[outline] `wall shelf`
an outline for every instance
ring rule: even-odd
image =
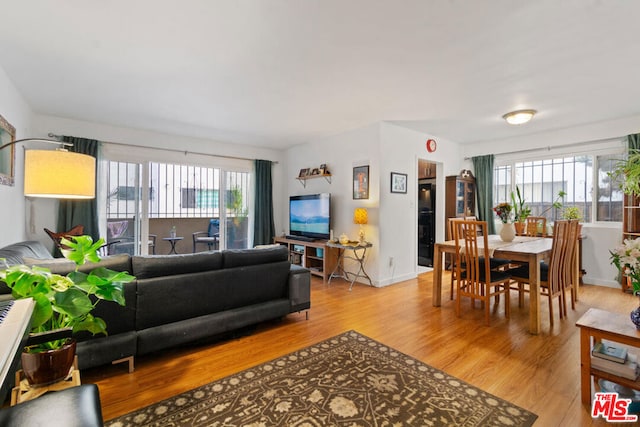
[[[326,181],[330,184],[331,184],[331,179],[332,175],[330,174],[318,174],[316,175],[300,176],[296,178],[303,186],[305,189],[306,187],[306,181],[310,179],[321,178],[325,178]]]

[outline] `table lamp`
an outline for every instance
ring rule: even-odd
[[[365,235],[364,231],[363,224],[367,224],[368,220],[368,214],[366,208],[356,208],[354,211],[354,223],[360,225],[359,238],[359,243],[365,243]]]

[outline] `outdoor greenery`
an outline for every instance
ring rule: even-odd
[[[514,215],[514,222],[525,222],[526,218],[531,215],[531,210],[529,206],[525,206],[525,201],[521,194],[519,187],[516,184],[516,189],[515,196],[513,191],[511,192],[512,208]]]
[[[620,187],[625,194],[630,195],[640,195],[640,150],[631,150],[627,160],[622,160],[617,163],[613,171],[609,173],[609,174],[613,181],[617,180],[621,182]]]

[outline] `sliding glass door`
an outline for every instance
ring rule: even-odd
[[[159,162],[133,163],[118,161],[108,161],[105,181],[107,190],[106,216],[107,220],[107,237],[109,253],[143,254],[148,253],[184,253],[210,249],[245,248],[250,244],[251,205],[249,195],[250,175],[249,171],[230,171],[219,168]],[[205,232],[219,238],[216,246],[198,245],[196,236]]]

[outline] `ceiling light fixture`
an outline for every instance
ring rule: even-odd
[[[507,113],[502,116],[508,124],[515,125],[523,124],[529,122],[538,111],[531,109],[525,109],[523,110],[518,110]]]

